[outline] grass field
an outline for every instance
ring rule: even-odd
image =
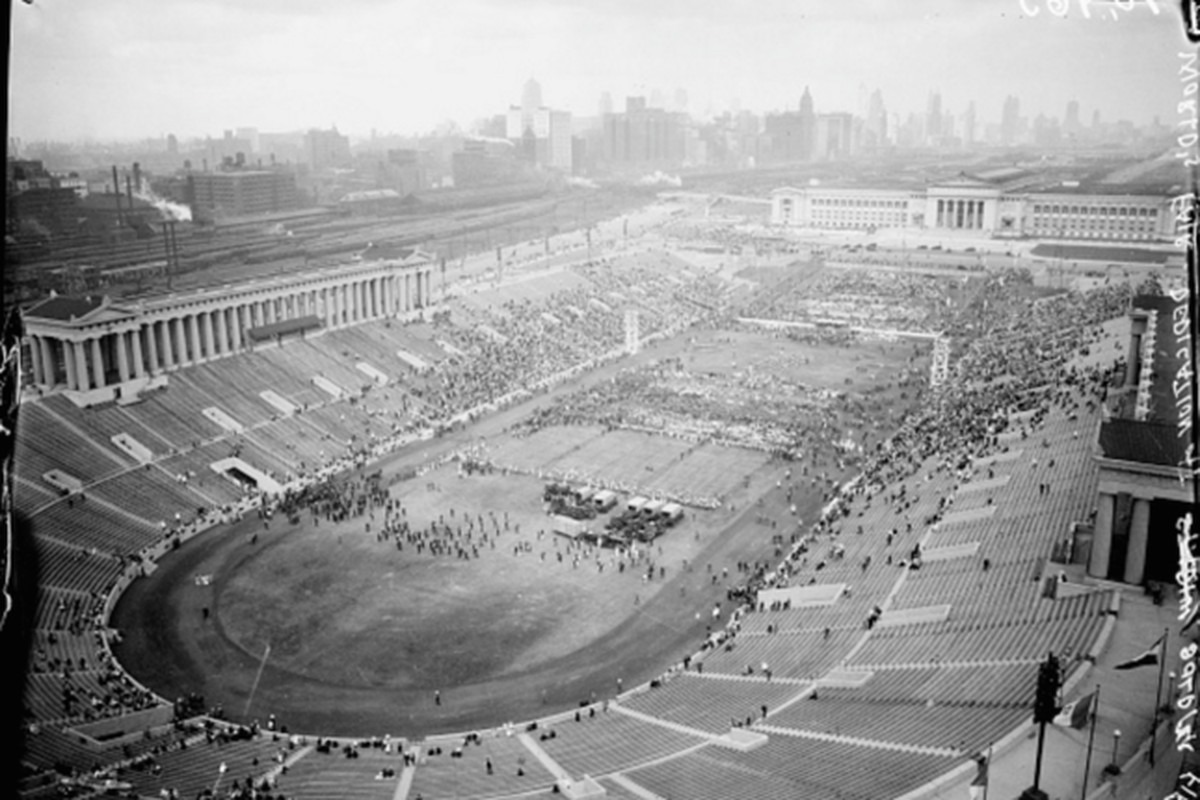
[[[382,464],[384,479],[415,529],[437,519],[457,527],[466,516],[485,521],[496,545],[481,548],[478,557],[433,556],[377,539],[379,519],[361,516],[336,525],[302,513],[296,525],[277,517],[267,528],[256,518],[198,538],[163,559],[152,578],[134,583],[119,605],[113,620],[125,637],[116,654],[131,673],[167,698],[195,690],[236,718],[274,713],[294,731],[344,735],[432,733],[467,730],[571,708],[584,698],[612,696],[619,677],[627,689],[649,679],[698,646],[711,625],[720,625],[730,610],[725,589],[738,581],[737,561],[777,562],[780,553],[771,536],[790,533],[816,517],[827,484],[794,479],[796,510],[784,498],[784,473],[791,465],[757,451],[593,425],[553,426],[521,438],[506,430],[527,411],[518,407],[451,436],[403,451]],[[550,533],[537,473],[566,471],[644,492],[718,494],[724,503],[714,510],[688,509],[684,522],[653,544],[646,556],[656,567],[654,580],[645,580],[646,562],[620,572],[611,550],[582,548]],[[712,371],[730,368],[732,350],[741,364],[843,388],[859,391],[890,381],[908,364],[912,347],[894,343],[825,348],[788,342],[766,334],[704,330],[695,338],[661,343],[644,358],[691,357]],[[464,475],[453,461],[407,481],[397,479],[433,453],[481,446],[493,461],[520,470]],[[817,459],[812,464],[831,480],[848,478],[852,469]],[[904,404],[891,395],[887,400],[898,413]]]

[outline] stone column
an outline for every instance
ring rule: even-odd
[[[1108,574],[1112,540],[1112,529],[1115,510],[1115,496],[1101,491],[1098,495],[1098,503],[1088,567],[1088,574],[1093,577],[1107,580]]]
[[[206,359],[211,359],[215,356],[214,345],[214,337],[212,315],[211,311],[205,311],[200,313],[201,321],[201,326],[203,335],[204,353]]]
[[[64,347],[69,348],[70,352],[65,354],[68,368],[68,381],[72,390],[85,391],[90,388],[87,371],[86,358],[84,351],[83,342],[64,342]]]
[[[273,324],[278,321],[277,310],[276,308],[277,298],[272,298],[266,301],[266,318],[267,324]]]
[[[160,330],[161,340],[161,346],[164,368],[172,368],[176,365],[177,361],[174,354],[175,349],[172,334],[173,320],[168,319],[162,321]]]
[[[54,387],[57,383],[57,371],[52,342],[46,337],[38,337],[40,354],[43,367],[43,375],[45,383],[48,387]]]
[[[121,332],[114,335],[114,344],[117,355],[118,365],[118,371],[121,383],[125,383],[129,381],[130,377],[130,367],[129,363],[127,337],[131,336],[133,332]]]
[[[157,337],[156,322],[150,322],[144,328],[147,352],[149,357],[149,374],[156,374],[161,368],[158,351],[156,337]]]
[[[133,364],[134,376],[139,379],[145,377],[145,365],[142,345],[141,340],[144,329],[144,327],[131,332],[131,341],[133,356]]]
[[[104,367],[99,338],[94,336],[91,340],[91,351],[92,359],[93,377],[96,388],[103,388],[106,384],[105,380]]]
[[[188,317],[188,329],[189,337],[192,347],[192,362],[197,364],[205,360],[201,350],[201,341],[200,324],[197,313]]]
[[[221,355],[229,355],[229,308],[223,308],[215,312],[217,324],[216,328],[217,336],[217,342]]]
[[[1133,501],[1132,516],[1124,570],[1124,583],[1139,585],[1143,582],[1148,542],[1148,531],[1151,505],[1150,499],[1135,497]]]
[[[41,386],[45,384],[40,343],[40,337],[31,335],[29,338],[29,348],[31,356],[30,360],[32,364],[33,381],[35,385]]]
[[[233,308],[232,313],[230,335],[231,333],[231,344],[234,352],[242,350],[242,332],[245,327],[246,306],[242,303]]]

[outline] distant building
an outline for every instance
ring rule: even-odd
[[[336,167],[347,166],[351,161],[349,138],[339,133],[335,127],[329,130],[310,130],[305,136],[304,146],[306,163],[315,171]]]
[[[816,135],[813,156],[819,160],[835,160],[850,157],[858,152],[858,133],[860,128],[852,114],[844,112],[817,115],[815,129]]]
[[[1006,97],[1003,106],[1001,122],[1001,144],[1006,145],[1017,144],[1020,132],[1019,99],[1011,95]]]
[[[542,107],[530,110],[514,106],[509,109],[506,119],[506,136],[514,145],[524,160],[540,166],[569,173],[572,169],[572,118],[569,112]]]
[[[452,153],[452,171],[455,187],[464,188],[484,186],[510,180],[518,174],[518,162],[516,156],[516,146],[511,140],[482,137],[464,139],[462,151]]]
[[[809,161],[816,157],[817,149],[817,120],[813,110],[811,95],[806,85],[801,99],[799,111],[767,115],[764,122],[764,132],[769,140],[769,149],[766,155],[772,161],[786,162]]]
[[[808,228],[871,230],[877,228],[906,228],[952,232],[975,232],[980,236],[1062,238],[1116,241],[1168,241],[1175,235],[1168,194],[1155,187],[1124,187],[1113,185],[1056,186],[1043,188],[1027,185],[1029,177],[1023,173],[989,178],[963,175],[926,185],[890,186],[825,185],[799,188],[785,187],[772,191],[772,224]]]
[[[187,199],[195,214],[202,217],[233,217],[270,213],[297,208],[298,196],[295,177],[291,172],[280,170],[233,170],[225,171],[193,173],[188,176]]]
[[[687,118],[685,114],[647,107],[645,97],[628,97],[625,112],[606,115],[602,120],[604,149],[602,160],[614,165],[640,164],[678,167],[686,158],[686,136]]]
[[[941,95],[936,91],[930,93],[927,103],[927,108],[925,120],[925,143],[933,145],[939,144],[943,135],[942,125],[943,121]]]

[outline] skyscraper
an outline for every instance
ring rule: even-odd
[[[1019,101],[1016,96],[1010,95],[1004,100],[1001,123],[1001,144],[1006,145],[1011,145],[1017,142],[1019,126]]]
[[[600,96],[598,106],[598,111],[601,117],[602,116],[613,113],[613,100],[610,92],[603,91]]]
[[[941,97],[939,92],[933,90],[928,97],[925,124],[925,136],[927,143],[936,144],[942,138],[942,122]]]
[[[1080,129],[1079,108],[1079,104],[1077,100],[1072,100],[1067,103],[1063,127],[1065,135],[1072,136],[1077,135]]]
[[[887,123],[887,114],[883,104],[881,91],[877,88],[870,95],[865,116],[866,122],[864,133],[864,145],[868,147],[881,147],[886,145],[888,140]]]
[[[970,101],[963,118],[963,130],[962,134],[963,144],[968,147],[974,144],[975,140],[976,120],[976,111],[974,101]]]
[[[532,77],[525,83],[522,94],[521,107],[524,114],[532,115],[532,112],[543,105],[542,92],[540,84]]]

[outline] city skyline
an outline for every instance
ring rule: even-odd
[[[1006,96],[1019,97],[1021,116],[1061,118],[1071,102],[1086,121],[1099,109],[1104,120],[1173,124],[1179,95],[1177,46],[1185,43],[1172,9],[1139,4],[1119,15],[1094,2],[1086,19],[1075,9],[1058,19],[1038,0],[991,0],[973,5],[934,0],[897,5],[871,1],[837,9],[806,3],[760,2],[750,15],[718,4],[550,3],[526,0],[502,4],[458,0],[440,5],[366,0],[340,5],[269,0],[247,7],[224,0],[153,5],[146,0],[114,0],[101,6],[40,2],[13,5],[8,134],[29,141],[203,136],[243,125],[273,132],[331,127],[360,137],[371,131],[408,134],[429,131],[451,120],[465,129],[520,102],[522,87],[531,76],[541,84],[545,106],[593,117],[605,92],[620,111],[625,97],[661,95],[670,104],[681,90],[696,118],[737,106],[758,113],[795,110],[807,84],[817,111],[862,113],[863,94],[880,90],[888,114],[925,114],[931,93],[938,94],[941,112],[962,116],[973,101],[978,125],[999,121]]]

